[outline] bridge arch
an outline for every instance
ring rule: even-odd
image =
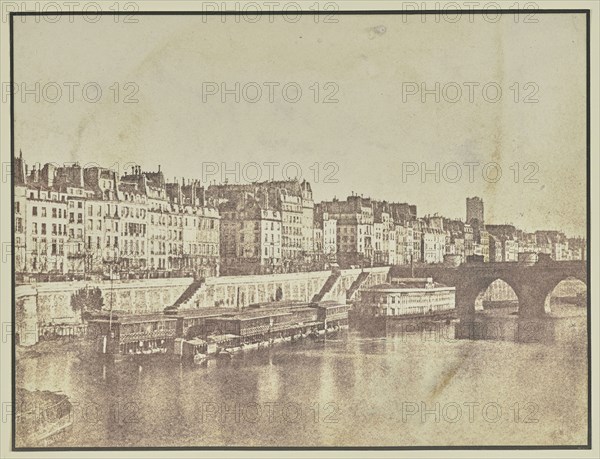
[[[475,311],[485,311],[484,303],[486,300],[493,302],[504,303],[504,307],[508,306],[512,300],[514,302],[518,312],[519,297],[515,286],[515,282],[511,280],[507,281],[505,277],[501,276],[493,280],[484,288],[480,290],[475,299]]]
[[[572,282],[574,290],[571,297],[580,292],[585,292],[585,298],[587,301],[587,279],[574,275],[566,275],[555,278],[552,283],[549,284],[549,288],[544,299],[544,312],[548,314],[552,312],[552,299],[555,294],[559,290],[559,286],[563,285],[568,282]]]
[[[498,281],[500,281],[507,285],[514,293],[518,303],[520,303],[520,290],[518,282],[517,282],[509,276],[499,275],[497,276],[483,277],[478,280],[476,287],[477,292],[475,297],[473,300],[473,305],[474,311],[483,311],[483,301],[488,290],[492,285]]]

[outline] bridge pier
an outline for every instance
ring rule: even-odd
[[[548,282],[541,282],[522,285],[521,290],[517,295],[519,304],[518,309],[520,317],[527,318],[540,318],[546,316],[545,303],[546,297],[551,293],[554,286],[548,285]]]

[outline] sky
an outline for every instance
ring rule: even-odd
[[[299,176],[311,182],[316,202],[355,193],[376,199],[417,204],[419,216],[436,213],[465,219],[465,197],[478,195],[484,199],[486,223],[511,223],[526,230],[559,229],[573,236],[586,234],[585,16],[573,15],[537,15],[535,24],[505,15],[495,23],[478,16],[453,23],[414,16],[339,16],[331,23],[305,15],[296,22],[265,16],[252,23],[249,18],[185,16],[137,16],[131,24],[104,15],[96,23],[77,16],[53,22],[18,17],[14,26],[15,78],[15,147],[29,163],[95,163],[122,171],[134,163],[149,171],[160,167],[168,179],[200,179],[204,184]]]

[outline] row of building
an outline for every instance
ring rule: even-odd
[[[95,274],[110,274],[170,273],[193,272],[200,276],[219,276],[220,244],[220,220],[218,209],[206,202],[202,187],[195,180],[188,183],[166,183],[163,172],[142,172],[139,167],[132,168],[131,172],[120,177],[112,170],[99,167],[84,168],[77,164],[61,167],[50,164],[30,171],[20,155],[15,161],[14,182],[14,234],[15,266],[17,273],[83,276]]]
[[[438,215],[418,217],[416,205],[379,201],[353,194],[345,199],[314,203],[310,182],[296,180],[202,186],[197,180],[167,182],[162,171],[146,172],[136,165],[122,177],[109,168],[46,164],[30,170],[20,154],[15,160],[14,183],[14,249],[17,274],[79,277],[91,275],[147,276],[192,275],[199,277],[327,269],[335,264],[345,267],[423,263],[461,263],[466,261],[499,262],[517,261],[520,253],[545,253],[557,260],[585,259],[585,239],[569,239],[559,231],[524,232],[511,225],[485,225],[483,201],[479,198],[467,198],[466,220],[444,218]]]

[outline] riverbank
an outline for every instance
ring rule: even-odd
[[[21,360],[25,360],[39,358],[51,355],[69,353],[80,354],[86,352],[93,351],[93,343],[83,337],[81,338],[70,338],[42,341],[30,346],[21,346],[17,345],[15,349],[17,364]]]

